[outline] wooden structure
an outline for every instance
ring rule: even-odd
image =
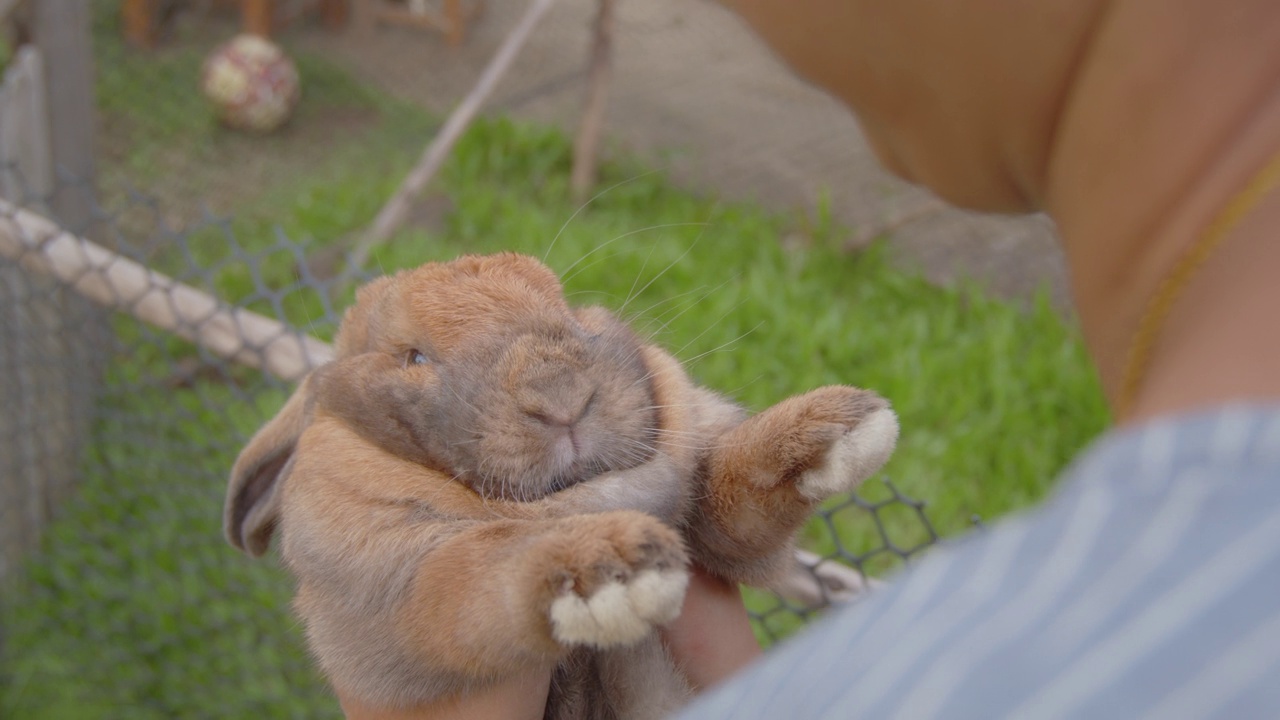
[[[613,41],[615,21],[615,0],[598,0],[598,9],[590,58],[584,108],[575,138],[571,174],[571,189],[575,202],[584,202],[597,183],[600,145],[602,140],[613,61]]]
[[[161,15],[162,0],[121,0],[121,10],[125,37],[135,46],[149,49],[156,45],[162,20]],[[282,3],[271,0],[223,0],[223,4],[230,2],[238,4],[243,32],[269,38],[275,32],[296,19],[298,13],[288,14],[284,12]],[[340,29],[346,24],[348,13],[348,0],[314,0],[310,5],[311,10],[318,12],[325,26],[331,29]]]
[[[405,25],[440,31],[445,35],[450,45],[458,46],[465,40],[467,28],[483,10],[483,0],[437,0],[433,3],[426,0],[406,0],[402,3],[389,0],[353,0],[353,22],[358,30],[369,31],[381,23]]]

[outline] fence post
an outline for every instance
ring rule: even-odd
[[[43,58],[48,91],[49,123],[52,156],[58,180],[50,208],[60,224],[71,232],[83,234],[91,221],[94,204],[94,176],[95,108],[91,27],[91,4],[80,0],[40,0],[35,6],[34,41]]]
[[[102,365],[105,333],[104,314],[54,281],[25,275],[15,264],[0,265],[0,409],[0,521],[0,582],[38,541],[40,534],[74,486],[82,450],[92,416],[94,392]],[[23,91],[5,94],[5,104],[0,113],[23,118],[24,122],[5,126],[0,151],[0,191],[19,194],[11,201],[49,212],[64,228],[90,236],[95,212],[94,155],[95,107],[89,3],[78,0],[41,0],[34,4],[33,50],[28,46]]]

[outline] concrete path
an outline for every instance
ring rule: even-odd
[[[1065,306],[1068,295],[1062,261],[1048,222],[1041,218],[999,218],[936,208],[927,194],[887,175],[877,164],[849,113],[829,97],[791,75],[738,18],[711,0],[620,0],[614,74],[606,132],[612,145],[666,166],[677,181],[733,199],[751,199],[778,210],[809,207],[826,191],[837,218],[859,235],[912,216],[892,233],[895,254],[941,283],[965,275],[978,278],[1001,295],[1024,298],[1041,283],[1049,283],[1057,303]],[[401,27],[381,27],[375,36],[308,34],[307,43],[344,61],[367,80],[437,112],[447,112],[463,97],[527,4],[517,0],[488,0],[487,9],[462,48],[449,49],[440,35]],[[575,128],[581,108],[587,58],[595,0],[561,0],[543,21],[488,106],[489,110]]]

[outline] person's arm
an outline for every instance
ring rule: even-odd
[[[740,14],[786,63],[854,110],[869,143],[890,170],[965,208],[992,211],[1047,211],[1057,223],[1071,274],[1073,300],[1088,347],[1110,400],[1119,401],[1135,336],[1161,284],[1218,213],[1280,147],[1280,5],[1271,0],[1237,0],[1228,11],[1212,0],[959,0],[943,3],[914,0],[721,0]],[[1229,238],[1172,307],[1141,389],[1117,417],[1122,423],[1243,398],[1280,398],[1280,376],[1272,371],[1280,354],[1280,336],[1258,332],[1271,305],[1257,301],[1270,291],[1255,275],[1271,265],[1274,242],[1254,245]],[[1252,297],[1240,279],[1259,287]],[[1253,348],[1242,352],[1221,352],[1224,347]]]

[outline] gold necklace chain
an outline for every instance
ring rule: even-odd
[[[1154,347],[1163,329],[1169,313],[1191,280],[1227,237],[1239,224],[1280,181],[1280,155],[1276,155],[1252,177],[1246,186],[1227,203],[1196,242],[1183,253],[1174,266],[1161,282],[1148,304],[1130,346],[1126,362],[1118,405],[1121,417],[1129,412],[1146,375]]]

